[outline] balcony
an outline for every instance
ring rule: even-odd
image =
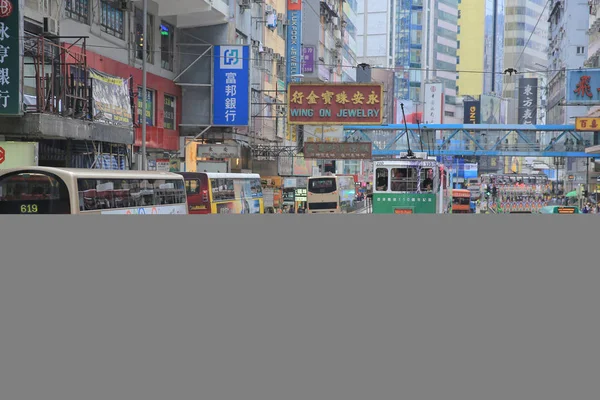
[[[159,8],[158,13],[159,17],[175,16],[177,19],[177,28],[187,28],[218,25],[229,22],[229,3],[236,0],[179,0],[175,1],[171,0],[155,0],[158,4]]]
[[[92,85],[88,75],[88,70],[85,38],[71,38],[72,44],[58,44],[43,37],[24,32],[24,55],[22,63],[23,77],[23,117],[3,121],[3,133],[42,138],[88,140],[126,144],[133,144],[133,129],[131,128],[95,123],[91,117],[93,113],[92,100]]]

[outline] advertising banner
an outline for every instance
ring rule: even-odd
[[[501,99],[497,97],[486,95],[482,95],[480,99],[481,115],[481,124],[499,124],[501,119]]]
[[[113,76],[94,69],[89,69],[89,75],[91,80],[92,90],[92,98],[94,121],[106,124],[132,128],[133,124],[129,83],[129,79]],[[140,98],[139,103],[142,103]]]
[[[361,124],[380,125],[383,120],[382,109],[383,85],[379,84],[290,84],[288,90],[288,120],[290,124],[313,125],[338,125]]]

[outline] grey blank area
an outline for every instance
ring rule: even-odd
[[[203,399],[212,400],[381,400],[598,399],[600,375],[598,262],[581,254],[594,254],[598,241],[590,233],[598,225],[594,218],[528,217],[470,218],[435,216],[270,216],[88,218],[84,217],[1,218],[0,240],[0,398],[8,400],[155,400]],[[572,240],[567,232],[579,232]]]

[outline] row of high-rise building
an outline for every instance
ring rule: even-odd
[[[537,97],[535,123],[572,123],[575,116],[585,113],[585,107],[564,107],[565,91],[565,70],[583,67],[588,55],[588,41],[593,42],[597,36],[597,27],[588,33],[588,15],[597,13],[596,1],[562,0],[358,0],[358,60],[376,67],[394,69],[396,73],[395,98],[411,106],[413,115],[422,115],[424,104],[423,90],[427,82],[443,83],[444,103],[439,122],[450,123],[463,122],[462,101],[486,96],[492,98],[494,118],[488,119],[498,122],[519,123],[523,113],[518,102],[519,94],[519,83],[522,78],[537,78]]]

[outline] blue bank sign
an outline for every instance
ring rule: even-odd
[[[600,69],[582,69],[580,70],[571,70],[567,71],[566,98],[566,102],[570,104],[596,105],[600,105]]]
[[[212,125],[219,126],[249,126],[250,104],[249,100],[250,87],[249,83],[250,79],[250,51],[248,45],[224,45],[220,46],[214,46],[213,69],[213,106]]]

